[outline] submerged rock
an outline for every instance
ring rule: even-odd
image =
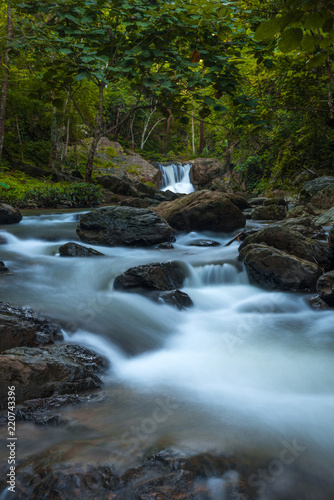
[[[245,226],[246,221],[245,217],[239,209],[222,193],[205,190],[196,192],[183,196],[175,201],[162,203],[154,210],[162,217],[165,218],[170,225],[175,229],[181,231],[199,231],[208,230],[219,232],[230,232]]]
[[[0,203],[0,225],[9,224],[13,224],[18,223],[22,220],[22,216],[20,211],[18,209],[6,204],[2,203]]]
[[[300,233],[279,225],[273,225],[256,232],[255,234],[248,236],[241,244],[239,248],[240,251],[249,245],[254,243],[259,244],[264,243],[278,249],[300,258],[317,264],[325,269],[330,269],[333,261],[333,254],[331,249],[324,243],[312,240],[304,236]]]
[[[329,271],[321,276],[318,280],[316,287],[317,292],[320,296],[321,299],[326,302],[329,306],[333,307],[334,305],[334,271]]]
[[[168,263],[150,264],[131,268],[121,275],[117,276],[114,281],[114,288],[118,290],[129,291],[136,291],[141,289],[148,290],[152,290],[167,291],[174,290],[182,286],[185,278],[184,272],[182,268],[178,263],[172,262],[166,262]]]
[[[203,239],[198,239],[190,242],[188,245],[189,246],[206,247],[219,246],[222,245],[218,242],[213,240]]]
[[[3,261],[0,261],[0,274],[9,274],[9,269],[8,269]]]
[[[3,408],[7,403],[7,389],[9,385],[15,385],[16,404],[27,400],[37,398],[45,398],[55,394],[70,394],[95,389],[101,387],[101,381],[96,373],[107,369],[107,363],[102,357],[83,347],[71,344],[64,344],[40,348],[28,347],[19,347],[5,351],[0,356],[0,407]]]
[[[64,245],[59,248],[59,252],[60,256],[77,257],[86,257],[99,256],[103,256],[105,255],[92,248],[83,246],[79,244],[72,242],[71,242]]]
[[[158,244],[164,242],[174,240],[174,231],[164,219],[151,210],[128,207],[103,207],[82,216],[76,231],[81,240],[88,243],[112,246],[118,245],[141,246],[149,246]]]
[[[172,290],[174,291],[160,292],[153,292],[148,296],[155,301],[162,301],[167,304],[175,307],[179,309],[179,310],[183,310],[193,306],[193,302],[187,293],[178,290]]]
[[[282,251],[264,244],[257,244],[253,243],[246,246],[239,255],[239,259],[243,260],[250,280],[266,289],[271,290],[293,291],[300,292],[311,292],[315,291],[318,278],[321,274],[321,270],[317,265],[305,260],[301,259]]]
[[[63,339],[63,336],[59,327],[48,320],[40,316],[30,309],[25,309],[9,305],[8,303],[0,302],[0,352],[16,347],[23,346],[35,347],[50,344]]]

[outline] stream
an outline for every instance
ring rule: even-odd
[[[13,274],[2,278],[0,300],[22,306],[29,306],[63,324],[66,340],[92,349],[108,358],[111,368],[104,377],[103,398],[93,405],[63,408],[60,412],[68,422],[64,427],[46,428],[20,423],[18,427],[20,461],[52,449],[56,461],[82,461],[104,463],[109,460],[125,468],[136,464],[152,446],[175,447],[190,454],[209,450],[218,453],[254,456],[267,465],[266,476],[260,473],[251,479],[260,499],[289,498],[283,492],[298,490],[295,498],[316,500],[334,498],[334,362],[333,311],[312,311],[301,294],[268,292],[250,284],[238,259],[237,242],[228,247],[222,246],[235,235],[206,233],[178,234],[173,250],[167,250],[92,246],[106,255],[98,259],[59,257],[58,247],[70,241],[78,241],[75,229],[81,214],[88,211],[45,210],[25,212],[21,224],[2,227],[7,243],[1,246],[1,258]],[[171,260],[180,261],[186,270],[187,278],[183,289],[195,303],[193,308],[182,312],[164,304],[155,303],[140,295],[113,291],[114,277],[133,266]],[[209,248],[189,246],[190,241],[203,237],[213,239],[223,245]],[[229,499],[221,492],[211,494],[214,500]],[[6,460],[6,451],[2,446],[0,458]]]

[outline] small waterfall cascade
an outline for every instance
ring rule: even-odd
[[[195,191],[194,187],[191,182],[190,177],[190,171],[193,166],[189,163],[184,165],[180,164],[160,165],[159,164],[159,168],[162,173],[161,191],[169,190],[175,193],[183,193],[188,194]]]
[[[207,286],[234,284],[248,284],[247,274],[243,272],[239,272],[237,268],[233,265],[228,263],[223,264],[209,264],[202,266],[194,267],[186,280],[185,285],[190,287]]]

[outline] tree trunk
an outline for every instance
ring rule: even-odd
[[[194,113],[192,113],[192,151],[194,155],[195,153],[195,128],[194,117]]]
[[[54,106],[53,111],[53,115],[51,127],[51,147],[49,161],[49,168],[56,171],[57,146],[58,148],[58,128],[56,112],[57,112],[56,108]]]
[[[104,89],[104,83],[100,81],[99,88],[99,106],[98,110],[96,127],[94,133],[93,140],[89,152],[86,164],[85,171],[85,182],[90,183],[92,179],[93,164],[96,151],[97,147],[99,141],[103,135],[103,111]]]
[[[5,50],[4,57],[3,79],[1,91],[0,108],[0,161],[1,159],[3,150],[5,127],[6,106],[7,100],[7,92],[9,77],[9,53],[10,49],[9,48]],[[11,7],[7,4],[7,42],[13,37],[12,12]]]
[[[164,145],[164,154],[166,153],[168,145],[169,137],[170,128],[171,118],[171,112],[169,109],[169,117],[167,119],[166,129],[166,133]]]
[[[200,137],[199,152],[200,154],[203,153],[204,148],[205,144],[204,131],[204,123],[202,119],[200,122]]]
[[[20,148],[20,153],[22,162],[24,162],[23,147],[21,137],[19,125],[18,119],[16,114],[15,116],[16,123],[17,129],[18,137]]]

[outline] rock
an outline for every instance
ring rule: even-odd
[[[334,251],[334,229],[333,226],[329,232],[328,241],[328,243],[330,248]]]
[[[324,310],[329,309],[329,305],[323,300],[318,296],[320,295],[316,295],[309,298],[307,300],[308,303],[313,309],[318,310]]]
[[[154,210],[161,216],[165,218],[174,229],[182,231],[205,230],[228,232],[244,227],[246,222],[245,216],[241,212],[223,193],[204,190],[185,195],[175,201],[162,203]]]
[[[101,387],[101,382],[96,373],[105,370],[107,366],[106,361],[100,356],[85,348],[71,344],[39,348],[19,347],[5,351],[0,356],[0,405],[2,409],[7,403],[7,390],[9,385],[16,385],[15,395],[17,404],[30,399],[48,397],[55,394],[68,394],[95,389]]]
[[[118,245],[139,246],[150,246],[165,242],[174,240],[174,232],[167,222],[153,211],[146,209],[140,209],[129,207],[103,207],[82,216],[76,231],[82,241],[92,244],[98,244],[112,246]]]
[[[286,208],[282,206],[276,205],[268,205],[266,206],[259,206],[255,208],[252,212],[251,217],[251,219],[256,220],[281,220],[285,218],[286,216]]]
[[[0,261],[0,274],[9,274],[9,270],[5,265],[3,261]]]
[[[2,232],[0,234],[0,245],[2,245],[7,244],[7,240],[4,235],[6,233]]]
[[[22,220],[22,216],[19,210],[18,209],[6,204],[2,203],[0,203],[0,225],[9,224],[13,224],[18,223]]]
[[[46,319],[38,315],[30,309],[25,309],[9,305],[8,303],[0,302],[0,352],[16,347],[23,346],[35,347],[43,345],[52,344],[56,341],[62,340],[63,336],[59,327]]]
[[[114,288],[117,290],[127,291],[148,290],[170,291],[182,287],[185,277],[182,267],[177,262],[166,262],[168,263],[150,264],[131,268],[121,275],[117,276],[114,281]]]
[[[313,239],[317,239],[326,240],[326,234],[321,225],[317,224],[316,219],[312,216],[308,216],[306,217],[302,217],[286,219],[282,221],[280,225],[283,227],[297,231],[307,237]]]
[[[222,245],[218,242],[213,240],[202,239],[198,239],[190,242],[188,246],[207,247],[218,246]]]
[[[325,226],[334,224],[334,207],[332,207],[316,219],[316,223],[320,225],[325,225]]]
[[[287,219],[292,218],[306,217],[310,215],[312,215],[309,208],[304,205],[296,205],[288,210],[286,217]]]
[[[226,194],[225,196],[238,208],[241,210],[244,210],[250,208],[250,205],[244,197],[238,195],[232,194]]]
[[[275,198],[272,198],[264,200],[263,205],[263,206],[267,206],[276,205],[286,207],[288,206],[288,204],[284,198],[277,197],[273,197]]]
[[[166,242],[168,243],[163,243],[158,246],[158,249],[165,250],[169,250],[174,249],[174,246],[170,243]]]
[[[275,248],[262,244],[251,244],[242,249],[238,259],[243,260],[250,280],[260,286],[268,290],[275,290],[299,292],[311,292],[315,291],[317,281],[321,273],[320,269],[317,265],[305,260],[296,257]]]
[[[316,290],[322,300],[326,302],[329,306],[334,307],[334,271],[329,271],[321,276],[318,280],[316,287]]]
[[[211,186],[213,180],[217,178],[222,176],[226,169],[225,163],[215,158],[210,159],[204,158],[197,158],[191,161],[192,165],[191,173],[192,181],[196,186],[200,189]]]
[[[139,198],[129,197],[127,197],[121,201],[120,206],[127,206],[137,208],[148,208],[150,205],[151,207],[151,202],[147,200]]]
[[[309,204],[313,207],[317,209],[323,210],[327,210],[334,206],[334,176],[327,176],[325,177],[321,177],[313,180],[304,185],[304,187],[300,195],[300,201],[305,204]]]
[[[97,251],[92,248],[83,246],[79,244],[72,242],[71,242],[64,245],[59,248],[59,252],[60,256],[77,257],[84,257],[101,256],[105,256],[102,253]]]
[[[333,253],[326,244],[309,239],[298,232],[278,225],[274,225],[265,228],[246,238],[240,245],[239,250],[240,251],[251,244],[259,244],[264,243],[302,259],[312,262],[327,270],[331,268],[333,260]]]
[[[125,176],[120,177],[113,175],[104,175],[106,176],[96,177],[97,182],[105,188],[111,191],[115,194],[130,197],[138,198],[150,197],[154,198],[156,190],[151,187],[143,183],[133,181],[124,175]]]
[[[160,292],[153,292],[148,296],[155,301],[162,301],[169,305],[173,306],[180,310],[183,310],[193,306],[193,303],[190,297],[186,293],[179,290],[172,290],[174,291]]]

